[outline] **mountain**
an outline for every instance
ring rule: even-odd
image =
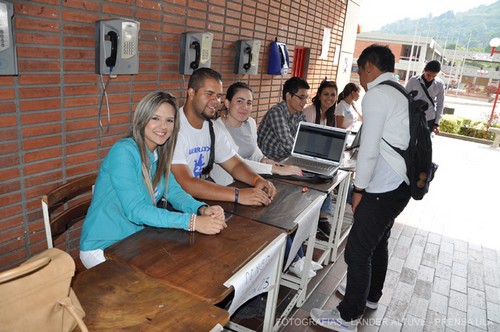
[[[490,40],[495,37],[500,37],[500,0],[490,5],[482,5],[465,12],[455,13],[451,10],[438,16],[433,16],[417,19],[411,19],[407,18],[385,25],[376,32],[378,32],[402,35],[414,35],[417,27],[417,35],[433,37],[441,45],[449,49],[454,48],[458,41],[459,48],[466,49],[469,43],[469,50],[475,50],[489,53],[492,49],[489,45]]]

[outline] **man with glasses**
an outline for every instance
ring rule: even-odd
[[[306,81],[298,77],[292,77],[285,82],[283,88],[283,100],[271,108],[264,116],[258,128],[258,146],[267,157],[274,160],[281,160],[287,157],[291,154],[295,135],[300,121],[307,121],[303,110],[307,103],[308,99],[308,90],[310,87]]]
[[[269,182],[254,172],[234,151],[224,133],[220,132],[211,134],[211,120],[220,108],[223,91],[221,77],[219,73],[209,68],[200,68],[193,72],[189,80],[185,105],[179,109],[180,126],[172,162],[171,170],[177,181],[186,192],[200,199],[208,200],[227,201],[247,205],[269,205],[276,193],[275,187]],[[234,178],[253,187],[243,189],[221,186],[204,177],[210,173],[210,160],[218,164]],[[212,156],[210,152],[214,149]]]

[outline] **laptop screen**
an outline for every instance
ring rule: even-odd
[[[343,153],[346,136],[346,131],[338,128],[313,126],[301,123],[299,127],[294,147],[294,154],[304,155],[335,162],[339,162]]]

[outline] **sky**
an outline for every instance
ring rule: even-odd
[[[363,0],[360,11],[360,19],[359,23],[362,27],[362,31],[367,32],[379,29],[384,25],[406,18],[414,19],[426,17],[430,14],[434,17],[442,14],[452,9],[456,13],[463,12],[481,5],[489,5],[499,0],[411,0]]]

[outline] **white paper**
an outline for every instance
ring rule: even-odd
[[[231,315],[245,302],[259,294],[269,291],[271,287],[275,286],[274,282],[276,274],[280,272],[280,268],[278,264],[280,260],[280,255],[285,244],[286,235],[282,234],[264,249],[253,259],[227,281],[223,284],[227,287],[233,286],[235,290],[235,294],[228,311]]]
[[[315,200],[312,204],[305,209],[296,219],[295,222],[299,225],[294,237],[284,270],[286,270],[290,264],[291,264],[303,242],[307,239],[310,234],[314,224],[318,222],[321,207],[323,200]]]
[[[323,38],[322,43],[322,51],[320,57],[320,59],[327,60],[328,58],[328,54],[330,46],[331,33],[331,29],[329,28],[324,28]]]

